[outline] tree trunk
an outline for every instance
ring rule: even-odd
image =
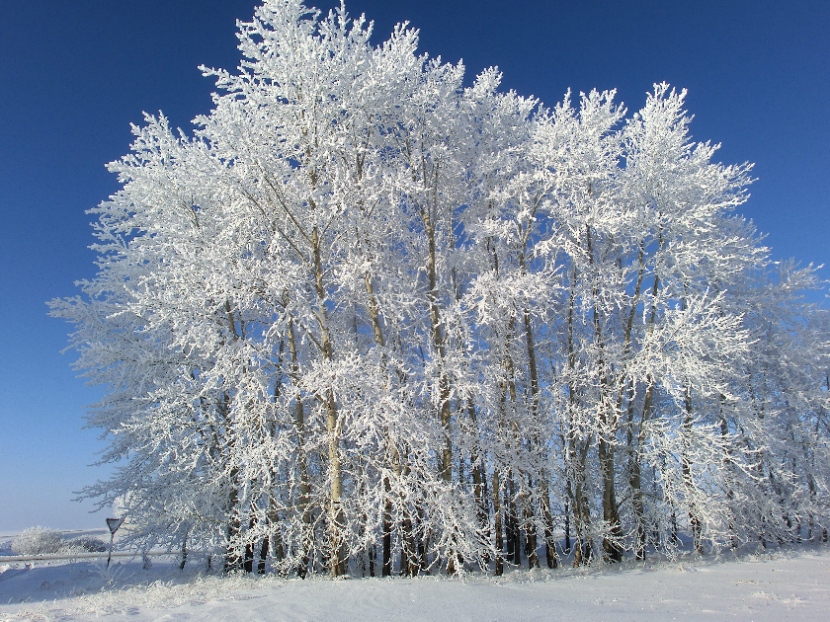
[[[517,504],[517,494],[515,476],[511,471],[505,491],[505,503],[507,523],[508,557],[512,558],[512,563],[516,566],[521,566],[522,560],[521,555],[522,551],[520,525]]]
[[[300,474],[300,489],[299,508],[302,518],[304,532],[301,545],[303,550],[299,566],[297,570],[299,577],[305,578],[308,572],[312,539],[311,494],[305,449],[304,407],[302,397],[298,391],[295,401],[295,429],[297,437],[298,459]],[[293,321],[289,321],[288,331],[289,345],[289,354],[291,358],[292,371],[295,378],[299,377],[299,362],[296,344],[296,336]]]
[[[571,503],[567,500],[565,501],[564,524],[565,548],[565,554],[570,554],[571,550],[570,521],[570,515],[571,511],[570,509]],[[568,484],[568,488],[570,488],[570,484]]]
[[[245,573],[253,573],[254,549],[254,543],[250,541],[246,543],[243,564],[243,569]],[[256,522],[255,516],[251,516],[249,523],[249,530],[253,528]]]
[[[387,477],[384,481],[384,487],[387,494],[384,500],[384,506],[382,544],[382,576],[385,577],[391,576],[392,572],[392,503],[389,495],[391,488]]]
[[[550,494],[547,480],[543,479],[540,485],[542,519],[544,524],[544,534],[546,561],[549,569],[558,568],[558,557],[555,540],[553,519],[550,502]]]
[[[329,491],[328,526],[330,575],[335,578],[346,574],[347,557],[345,541],[343,533],[345,526],[345,517],[342,505],[342,496],[343,492],[340,447],[341,431],[339,425],[337,404],[333,390],[329,389],[324,398],[326,428],[327,436]],[[315,286],[318,302],[318,308],[315,312],[321,333],[320,343],[324,360],[330,362],[334,360],[333,344],[330,337],[327,305],[327,295],[324,283],[324,272],[321,255],[321,241],[318,226],[312,229],[311,240]]]
[[[539,387],[538,372],[534,336],[529,309],[526,306],[523,310],[523,320],[530,378],[531,420],[535,422],[538,415],[539,395]],[[539,568],[539,563],[537,549],[537,533],[533,507],[529,499],[525,498],[525,528],[527,536],[526,551],[530,568]],[[552,519],[550,515],[547,482],[546,469],[541,468],[542,475],[539,479],[540,489],[538,495],[540,499],[545,531],[546,553],[548,557],[548,566],[552,568],[550,543],[552,536]],[[532,448],[536,448],[541,444],[536,434],[531,436]],[[520,264],[522,272],[526,272],[524,252],[520,256]],[[528,486],[532,488],[532,482],[528,480]]]
[[[187,560],[188,556],[188,551],[187,544],[188,534],[186,531],[182,540],[181,553],[181,557],[179,566],[179,570],[183,571],[186,565]]]
[[[573,464],[571,477],[568,481],[568,489],[572,504],[575,530],[574,557],[573,563],[574,567],[590,563],[593,556],[593,547],[589,536],[590,522],[590,508],[585,490],[585,466],[591,439],[585,439],[582,443],[582,447],[577,448],[576,444],[572,441],[569,453],[572,457],[576,454]]]
[[[267,535],[263,540],[261,546],[259,555],[259,559],[257,569],[257,574],[261,575],[265,574],[266,564],[270,546],[270,539]]]
[[[691,435],[692,417],[692,403],[691,388],[687,385],[685,393],[685,399],[686,415],[683,422],[684,446],[683,455],[681,459],[681,466],[684,483],[687,489],[687,495],[693,488],[692,467],[687,448],[688,440]],[[689,521],[693,539],[694,549],[697,553],[703,553],[701,534],[702,529],[694,502],[688,502]]]
[[[504,566],[503,558],[504,554],[504,545],[502,532],[503,528],[502,521],[502,516],[501,497],[502,493],[500,483],[500,478],[498,469],[494,469],[492,481],[492,486],[494,513],[494,528],[496,557],[495,560],[495,575],[500,576],[503,574]]]
[[[345,527],[345,517],[342,506],[342,475],[340,459],[339,436],[336,405],[333,393],[329,392],[326,401],[326,421],[328,438],[328,451],[331,501],[329,511],[329,527],[330,569],[331,575],[335,578],[346,574],[347,554],[343,531]]]
[[[539,568],[537,530],[536,526],[534,509],[529,495],[524,495],[522,500],[524,519],[525,545],[525,556],[527,557],[529,569]],[[529,486],[533,482],[528,482]]]
[[[478,452],[478,442],[473,447],[471,457],[473,488],[473,492],[476,502],[479,527],[482,532],[487,532],[489,525],[488,515],[489,513],[489,504],[486,499],[486,478],[483,467],[483,459]],[[468,397],[468,412],[473,434],[477,433],[475,406],[471,397]]]
[[[632,492],[632,503],[637,529],[636,537],[635,558],[640,561],[646,560],[646,553],[647,530],[644,520],[644,508],[642,491],[641,486],[641,472],[639,459],[635,457],[631,462],[630,484]]]
[[[402,533],[401,572],[407,576],[412,577],[417,575],[420,570],[420,566],[417,546],[414,534],[414,527],[412,518],[407,511],[401,525]]]
[[[227,573],[240,569],[241,561],[237,548],[237,542],[241,527],[236,510],[238,496],[236,485],[237,481],[238,468],[234,467],[231,472],[231,490],[229,494],[228,506],[231,508],[226,531],[226,550],[224,570]]]

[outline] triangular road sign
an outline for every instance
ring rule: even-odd
[[[124,521],[124,518],[106,518],[106,522],[111,533],[113,535],[121,525]]]

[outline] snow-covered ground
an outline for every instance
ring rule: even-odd
[[[308,580],[199,574],[196,568],[181,573],[173,562],[155,561],[149,570],[142,569],[140,560],[121,562],[107,570],[101,562],[55,563],[31,566],[0,563],[0,620],[128,620],[135,622],[163,620],[270,620],[303,621],[442,620],[484,622],[500,620],[593,621],[740,620],[752,621],[823,620],[830,619],[830,548],[805,547],[736,559],[726,554],[719,559],[687,557],[678,562],[651,561],[644,563],[630,562],[614,567],[513,572],[499,579],[475,574],[452,578],[441,577],[329,580],[321,577]]]

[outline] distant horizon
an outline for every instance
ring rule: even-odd
[[[80,534],[91,533],[102,533],[108,536],[109,532],[106,526],[101,527],[73,528],[66,529],[62,528],[48,527],[41,525],[32,525],[23,529],[10,531],[0,531],[0,544],[4,541],[15,537],[19,535],[27,529],[41,527],[58,531],[64,534],[72,534],[76,533]]]
[[[93,520],[85,524],[80,519],[71,523],[68,520],[64,525],[60,521],[46,520],[36,520],[25,524],[21,523],[16,526],[8,527],[4,525],[0,526],[0,541],[5,538],[18,535],[27,529],[41,527],[66,533],[73,532],[81,532],[95,530],[102,530],[107,533],[106,518],[114,517],[112,512],[103,509],[95,514],[91,514],[87,517]]]

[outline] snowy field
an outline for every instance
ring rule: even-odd
[[[94,619],[138,622],[162,620],[249,620],[302,621],[443,620],[484,622],[501,620],[594,621],[739,620],[752,621],[827,620],[830,610],[830,549],[807,546],[768,554],[748,555],[736,560],[731,554],[700,559],[688,556],[678,562],[651,561],[644,563],[630,561],[615,567],[512,572],[500,579],[473,574],[454,578],[438,577],[330,580],[323,578],[305,580],[270,577],[201,575],[196,567],[181,573],[172,561],[156,560],[149,570],[142,569],[140,560],[120,561],[107,570],[102,562],[68,562],[32,565],[3,563],[0,556],[0,620],[43,620],[78,621]]]

